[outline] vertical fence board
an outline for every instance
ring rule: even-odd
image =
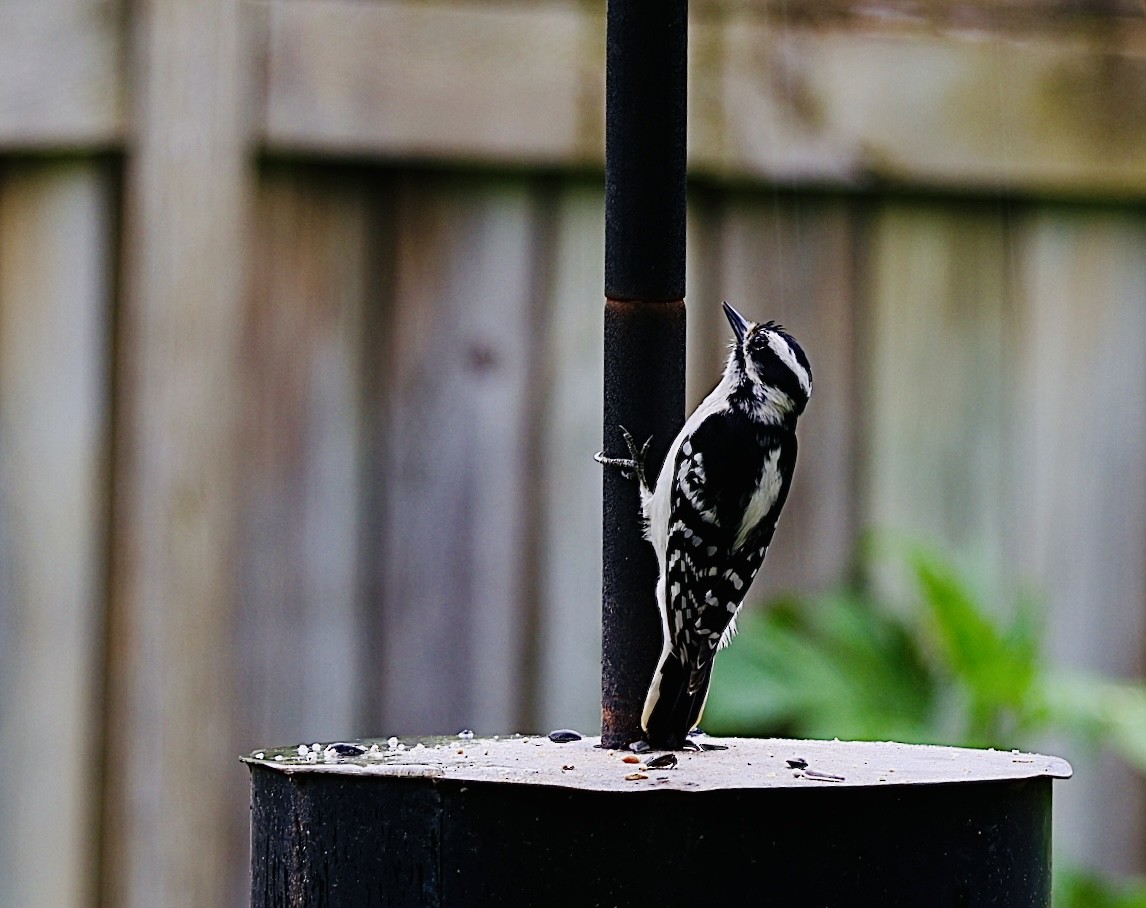
[[[544,360],[547,393],[541,418],[543,485],[538,531],[543,538],[540,637],[536,644],[541,649],[539,714],[543,728],[572,727],[595,733],[600,723],[601,467],[591,459],[600,446],[601,391],[603,379],[602,276],[604,263],[603,201],[600,186],[574,183],[560,194],[552,293],[542,304],[550,308]]]
[[[1022,519],[1011,552],[1048,601],[1047,622],[1053,658],[1067,666],[1119,677],[1139,677],[1142,668],[1146,574],[1142,555],[1146,536],[1146,356],[1146,221],[1136,212],[1046,208],[1039,208],[1023,225],[1018,272],[1022,292],[1017,344],[1016,407],[1017,449],[1013,509]],[[1142,846],[1142,791],[1127,768],[1109,758],[1076,762],[1076,778],[1063,789],[1056,811],[1057,846],[1073,859],[1126,872],[1138,867]]]
[[[238,392],[237,345],[242,322],[247,150],[243,127],[241,11],[235,0],[196,3],[150,0],[134,6],[131,71],[133,136],[127,157],[122,311],[118,345],[110,652],[112,673],[104,901],[119,906],[203,906],[229,903],[243,888],[235,855],[244,852],[244,778],[233,757],[243,746],[235,724],[234,463]]]
[[[1005,225],[998,206],[889,202],[874,212],[865,241],[871,307],[862,346],[865,359],[864,411],[869,421],[865,443],[864,524],[940,542],[969,552],[997,577],[1005,560],[1005,544],[1011,524],[1006,465],[1009,452],[1007,393],[1010,386],[1005,339],[1010,317],[1010,290]]]
[[[383,485],[382,627],[374,648],[383,690],[380,717],[388,734],[453,732],[466,725],[488,732],[511,732],[522,718],[518,671],[521,659],[527,545],[531,522],[523,490],[530,481],[525,418],[529,406],[533,292],[532,201],[522,182],[479,182],[428,178],[408,181],[399,192],[395,217],[398,236],[386,367],[384,434],[375,476]]]
[[[1146,333],[1144,233],[1140,219],[1126,215],[1088,216],[1080,209],[1048,208],[1034,217],[1002,218],[998,207],[892,203],[876,214],[868,241],[873,307],[864,348],[873,351],[865,395],[873,416],[866,440],[865,517],[877,526],[920,534],[968,555],[994,583],[1025,582],[1047,597],[1050,656],[1054,661],[1116,675],[1133,675],[1140,667],[1143,630],[1141,608],[1125,608],[1146,598],[1139,546],[1146,535],[1146,511],[1140,491],[1146,476],[1146,439],[1142,430],[1146,381],[1140,346]],[[1060,853],[1087,865],[1127,870],[1137,865],[1141,805],[1127,769],[1108,757],[1081,766],[1056,809]]]
[[[753,597],[794,589],[808,590],[838,581],[849,559],[856,526],[854,495],[854,440],[856,413],[853,348],[856,320],[851,207],[846,200],[817,200],[787,195],[751,195],[724,201],[717,225],[719,233],[715,286],[723,297],[750,319],[779,321],[801,342],[811,362],[814,379],[813,398],[799,428],[800,448],[796,476],[773,544],[752,593]],[[690,321],[699,340],[693,342],[692,371],[708,376],[709,389],[721,372],[732,333],[716,298],[690,301]]]
[[[14,756],[0,782],[0,905],[92,905],[100,711],[97,695],[102,636],[106,511],[105,474],[108,371],[107,347],[110,288],[110,180],[106,167],[91,162],[11,164],[0,178],[0,691],[0,750]]]
[[[326,740],[358,734],[360,609],[359,592],[360,412],[363,304],[366,280],[367,185],[358,172],[345,174],[273,167],[264,173],[255,222],[255,248],[242,352],[245,397],[240,464],[241,527],[238,548],[243,612],[239,628],[249,721],[243,731],[252,742]]]

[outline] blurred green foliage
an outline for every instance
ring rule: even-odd
[[[738,640],[717,661],[703,726],[710,733],[940,743],[1006,749],[1037,746],[1036,737],[1051,733],[1069,737],[1086,750],[1108,747],[1146,774],[1146,686],[1057,670],[1045,661],[1037,601],[1029,595],[987,596],[947,558],[928,546],[883,538],[862,545],[854,580],[835,590],[812,596],[790,596],[744,615]],[[1146,908],[1146,883],[1115,884],[1095,875],[1056,872],[1056,904],[1065,908]]]
[[[1060,873],[1056,871],[1055,878],[1054,904],[1059,908],[1146,908],[1146,881],[1113,881],[1097,875],[1075,872]]]

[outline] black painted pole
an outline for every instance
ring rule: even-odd
[[[685,219],[687,45],[687,0],[609,0],[607,19],[606,124],[606,209],[603,451],[613,457],[628,456],[618,426],[625,426],[639,443],[651,437],[648,464],[650,479],[656,476],[668,447],[683,423],[685,380]],[[661,646],[662,632],[655,602],[656,564],[650,545],[643,539],[639,518],[639,496],[636,484],[615,470],[605,470],[603,488],[602,693],[602,745],[620,748],[641,737],[640,713]]]

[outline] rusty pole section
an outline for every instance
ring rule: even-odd
[[[685,383],[685,243],[687,0],[609,0],[607,17],[606,130],[606,216],[603,451],[611,457],[628,457],[618,426],[624,425],[639,443],[652,437],[648,460],[650,482],[656,477],[669,445],[683,423]],[[655,600],[657,565],[651,546],[642,538],[637,485],[612,469],[605,469],[603,491],[602,744],[620,748],[641,737],[640,714],[661,647],[662,633]]]

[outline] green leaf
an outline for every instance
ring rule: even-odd
[[[1037,681],[1039,639],[1029,603],[1024,602],[1016,609],[1013,623],[1008,627],[1001,627],[1002,616],[991,615],[983,603],[977,600],[969,585],[949,564],[923,548],[917,546],[908,557],[929,620],[927,625],[937,657],[965,701],[967,742],[980,745],[996,743],[1001,735],[1012,734],[1029,723],[1028,709],[1032,691]]]
[[[1113,681],[1080,674],[1054,673],[1048,675],[1042,700],[1046,723],[1051,727],[1071,732],[1095,745],[1105,744],[1142,772],[1146,772],[1146,688],[1137,683]]]
[[[933,685],[909,630],[894,618],[878,614],[870,602],[851,593],[838,593],[807,600],[789,599],[764,612],[751,612],[743,618],[741,636],[718,658],[704,724],[711,731],[745,734],[790,734],[810,737],[889,738],[912,741],[928,740],[929,715],[933,704]]]
[[[1056,871],[1054,881],[1054,905],[1058,908],[1146,908],[1146,881],[1141,878],[1131,878],[1117,880],[1079,871]]]

